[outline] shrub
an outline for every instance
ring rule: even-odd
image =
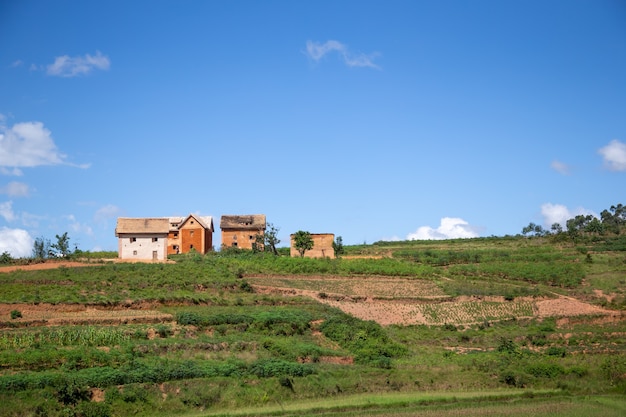
[[[504,338],[501,338],[498,346],[497,349],[498,352],[509,354],[514,354],[519,353],[519,349],[517,345],[512,340],[502,337]]]
[[[10,313],[11,320],[12,319],[22,318],[23,317],[21,312],[18,310],[12,310]]]
[[[246,281],[240,282],[239,289],[244,292],[253,293],[254,291],[253,287]]]
[[[0,264],[7,265],[5,264],[10,264],[13,260],[13,259],[9,252],[6,251],[1,254],[0,255]]]
[[[104,403],[92,402],[80,402],[76,408],[76,417],[110,417],[112,414],[111,408],[108,404]]]
[[[561,357],[565,357],[567,353],[567,349],[563,347],[559,347],[553,346],[549,348],[548,348],[546,352],[547,355],[552,356]]]
[[[551,378],[556,377],[565,373],[564,369],[561,365],[550,363],[538,363],[527,366],[526,371],[530,374],[536,377]]]
[[[72,380],[69,380],[57,390],[56,396],[58,400],[62,403],[66,405],[74,405],[82,401],[90,400],[91,395],[89,390],[87,387]]]
[[[509,369],[503,371],[500,375],[500,381],[508,385],[519,388],[523,388],[527,385],[526,379],[524,376]]]

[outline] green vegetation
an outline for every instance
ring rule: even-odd
[[[303,231],[299,230],[301,231],[296,232],[293,236],[294,243],[293,244],[296,249],[302,258],[307,250],[311,250],[313,248],[314,244],[311,234],[307,231]]]
[[[59,416],[274,415],[392,416],[425,415],[441,416],[464,415],[623,415],[626,405],[626,332],[622,315],[626,308],[626,242],[623,235],[582,235],[555,242],[554,235],[474,239],[437,242],[388,242],[344,247],[344,256],[336,259],[291,258],[268,251],[230,251],[172,256],[173,264],[92,262],[84,266],[32,271],[20,270],[0,274],[0,303],[6,305],[0,323],[0,416],[36,415]],[[356,301],[380,299],[391,304],[408,300],[431,325],[388,325],[358,319],[330,305],[343,297]],[[611,315],[537,317],[536,301],[564,296],[615,310]],[[384,277],[386,284],[373,293],[371,287]],[[98,309],[96,314],[81,316],[85,309]],[[310,292],[312,297],[297,296],[296,291]],[[262,285],[281,291],[261,290]]]

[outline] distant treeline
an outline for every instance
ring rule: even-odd
[[[550,230],[543,229],[543,227],[532,222],[522,229],[522,235],[529,236],[563,235],[565,234],[571,237],[576,237],[586,234],[594,234],[603,235],[608,233],[619,234],[626,228],[626,207],[620,203],[602,211],[599,219],[591,214],[585,215],[578,215],[566,221],[566,227],[565,231],[560,223],[552,223]]]

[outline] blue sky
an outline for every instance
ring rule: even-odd
[[[466,237],[517,234],[531,221],[548,227],[582,213],[596,214],[626,199],[626,2],[620,1],[138,1],[0,1],[0,251],[29,257],[34,239],[68,232],[72,243],[84,250],[117,250],[114,232],[116,217],[212,215],[218,227],[220,215],[262,213],[277,226],[284,245],[295,230],[341,235],[348,245],[381,240]]]

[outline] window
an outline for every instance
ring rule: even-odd
[[[251,234],[249,237],[249,240],[253,240],[253,236]]]
[[[234,247],[237,247],[237,242],[236,241],[232,243],[233,248]]]
[[[173,235],[174,238],[178,238],[178,232],[174,232]]]
[[[190,246],[190,250],[193,249],[194,249],[194,247],[192,243]]]
[[[191,230],[190,232],[190,236],[193,236],[194,234],[194,230]]]
[[[130,240],[131,243],[136,242],[136,237],[131,237]]]
[[[152,240],[152,242],[158,242],[158,238],[157,237],[153,237]]]
[[[137,250],[133,251],[133,255],[136,256],[137,255],[137,251],[135,251]]]

